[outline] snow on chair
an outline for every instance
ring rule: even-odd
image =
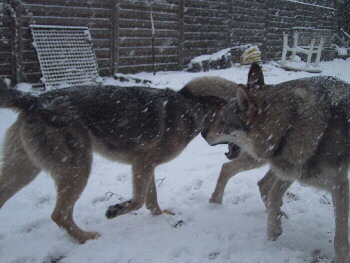
[[[293,70],[301,71],[305,71],[314,73],[318,73],[322,71],[319,65],[321,54],[325,41],[325,40],[322,36],[317,38],[318,37],[314,34],[314,30],[307,28],[299,29],[294,31],[293,38],[293,44],[291,48],[288,44],[289,35],[283,32],[283,48],[281,60],[278,62],[282,68]],[[297,53],[307,55],[306,63],[301,61],[297,57]],[[292,53],[288,59],[287,57],[288,51]],[[316,56],[313,63],[312,60],[314,53]],[[318,40],[318,43],[315,41]]]

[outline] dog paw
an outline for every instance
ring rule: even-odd
[[[212,196],[209,200],[210,203],[218,204],[222,204],[223,200],[223,199],[222,195],[221,197],[214,195],[212,195]]]
[[[105,216],[109,219],[111,219],[122,214],[125,209],[126,208],[122,205],[118,204],[111,206],[107,209]]]
[[[268,240],[273,241],[277,240],[277,239],[282,233],[282,216],[286,216],[287,219],[288,217],[281,211],[280,211],[276,213],[269,213],[268,218]]]
[[[272,241],[276,241],[278,237],[282,234],[282,229],[281,225],[277,223],[273,226],[269,226],[268,229],[268,240]]]
[[[105,215],[109,219],[131,212],[138,209],[142,207],[143,203],[140,202],[136,202],[132,200],[130,200],[119,204],[113,205],[108,208]]]
[[[159,208],[154,209],[150,208],[148,208],[153,216],[157,216],[163,214],[163,211]]]
[[[85,231],[83,232],[77,237],[76,238],[79,243],[82,244],[86,243],[87,241],[99,238],[101,235],[97,232],[87,232]]]
[[[151,205],[145,207],[151,212],[151,213],[153,216],[157,216],[163,214],[163,212],[157,203],[154,204],[153,202]]]
[[[157,216],[163,214],[175,215],[175,213],[170,210],[162,210],[159,208],[154,209],[148,208],[150,211],[152,215]]]
[[[162,210],[162,213],[174,216],[175,214],[173,211],[169,210]]]

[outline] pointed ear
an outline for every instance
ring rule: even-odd
[[[263,88],[265,84],[264,82],[264,78],[263,73],[261,68],[257,63],[253,63],[250,68],[248,75],[248,82],[247,89],[255,89],[257,90]]]
[[[244,85],[239,84],[237,87],[236,93],[236,97],[238,109],[242,112],[246,112],[249,110],[250,106],[250,102],[246,88],[245,89]]]

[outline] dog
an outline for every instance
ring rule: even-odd
[[[239,172],[259,167],[265,164],[270,165],[270,169],[265,176],[259,183],[261,195],[265,200],[268,216],[268,223],[267,232],[269,240],[276,240],[282,232],[281,215],[282,198],[287,189],[296,180],[303,184],[326,190],[331,193],[335,212],[335,230],[334,245],[335,252],[334,263],[349,262],[348,220],[349,214],[349,188],[348,175],[350,160],[350,84],[332,77],[314,77],[294,80],[274,85],[265,85],[262,69],[258,64],[254,63],[250,68],[247,85],[238,85],[236,90],[235,99],[224,107],[214,124],[203,131],[202,135],[211,146],[221,143],[230,143],[228,157],[237,157],[237,159],[223,165],[216,187],[211,199],[212,202],[221,203],[225,186],[230,177]]]
[[[13,109],[19,112],[16,122],[8,129],[5,138],[0,179],[0,207],[17,192],[32,181],[43,170],[48,171],[54,179],[57,190],[57,202],[51,217],[58,226],[66,229],[69,235],[81,243],[99,236],[97,232],[86,232],[76,225],[73,218],[74,205],[86,186],[90,174],[93,152],[98,152],[107,158],[132,165],[133,197],[129,200],[109,207],[106,213],[106,218],[113,218],[140,208],[145,204],[153,215],[158,215],[163,213],[158,204],[154,175],[154,170],[158,165],[169,161],[179,155],[189,142],[210,124],[225,102],[225,97],[235,89],[235,83],[218,77],[201,77],[191,81],[179,91],[140,87],[88,86],[67,88],[51,91],[35,96],[4,85],[0,86],[0,107]]]

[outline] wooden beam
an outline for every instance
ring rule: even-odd
[[[114,76],[114,74],[118,72],[119,60],[119,48],[120,44],[119,39],[119,34],[120,8],[120,0],[112,0],[112,8],[111,12],[112,12],[111,18],[112,22],[111,46],[111,75]]]
[[[179,0],[179,12],[178,31],[179,31],[178,35],[179,41],[178,45],[179,67],[181,69],[185,68],[184,67],[184,60],[185,60],[183,51],[184,49],[184,19],[185,13],[184,15],[185,5],[185,0]]]
[[[23,34],[22,21],[23,21],[22,17],[22,13],[25,11],[24,8],[23,4],[20,3],[22,2],[15,1],[11,1],[11,3],[15,13],[15,17],[13,17],[13,44],[12,48],[14,52],[14,79],[16,83],[22,82],[23,80],[23,40],[22,42]]]
[[[11,18],[10,26],[11,30],[11,52],[13,55],[11,61],[11,80],[12,82],[16,82],[16,23],[15,19],[12,14],[10,14]],[[9,1],[9,2],[11,5],[11,7],[14,6],[14,0]]]

